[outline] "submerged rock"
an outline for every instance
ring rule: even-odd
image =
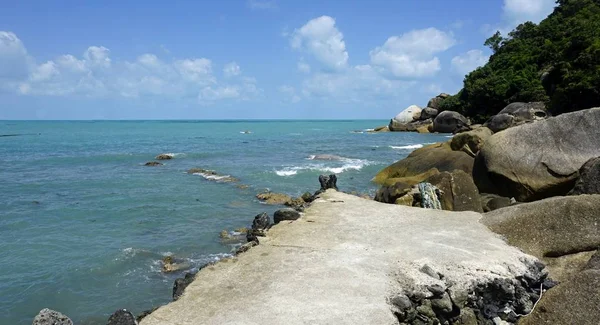
[[[107,325],[138,325],[136,319],[132,313],[125,309],[120,309],[115,312],[109,317]]]
[[[65,315],[59,312],[47,308],[43,308],[33,320],[33,325],[74,325],[71,319]]]
[[[180,261],[178,264],[173,256],[165,256],[162,260],[162,272],[167,273],[179,271],[190,267],[190,264],[186,262]]]
[[[311,160],[318,160],[333,161],[337,161],[347,159],[345,158],[340,156],[328,154],[319,154],[321,155],[317,155],[311,156]]]
[[[148,162],[143,165],[145,166],[159,166],[163,165],[162,163],[154,161],[150,161],[152,162]]]
[[[292,200],[293,199],[289,196],[285,194],[270,192],[266,192],[264,193],[260,193],[256,195],[256,198],[261,201],[265,202],[266,204],[273,205],[283,205]]]
[[[236,178],[229,175],[221,175],[217,173],[217,172],[213,170],[209,170],[201,168],[192,168],[187,171],[188,174],[199,175],[208,180],[222,183],[225,182],[229,183],[233,182],[237,182],[240,181]]]
[[[155,159],[160,160],[169,160],[174,158],[174,155],[172,154],[161,154],[157,156],[156,155]]]

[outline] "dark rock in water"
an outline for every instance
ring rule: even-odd
[[[107,325],[136,325],[138,324],[133,314],[125,309],[120,309],[115,312],[109,317]]]
[[[300,212],[304,211],[305,201],[301,198],[294,198],[283,204],[285,205],[292,208],[293,209]]]
[[[252,228],[248,231],[247,235],[247,239],[249,242],[256,241],[256,237],[259,236],[265,237],[267,231],[271,225],[270,218],[267,213],[263,212],[255,217],[252,224]]]
[[[142,319],[149,315],[153,312],[157,310],[160,307],[153,307],[152,309],[146,310],[139,314],[136,318],[136,320],[138,323],[141,322]]]
[[[594,108],[560,115],[533,123],[529,123],[510,128],[491,136],[477,155],[473,167],[473,178],[480,192],[496,194],[507,197],[514,197],[518,201],[525,202],[539,200],[547,197],[565,195],[572,189],[579,175],[579,170],[587,161],[600,155],[600,108]]]
[[[173,292],[172,297],[173,295],[173,301],[176,301],[183,294],[186,287],[191,283],[192,283],[195,278],[196,274],[187,272],[183,278],[178,278],[174,281]]]
[[[235,252],[236,255],[246,252],[252,248],[253,247],[259,245],[258,240],[252,240],[247,243],[239,247]]]
[[[571,195],[592,194],[600,194],[600,157],[596,157],[589,160],[581,167],[579,171],[579,175],[572,190],[567,194]]]
[[[65,315],[59,312],[47,308],[43,308],[33,320],[33,325],[74,325],[71,319]]]
[[[434,175],[427,179],[427,182],[431,183],[441,191],[440,201],[441,201],[443,210],[456,211],[470,211],[483,212],[482,209],[478,190],[469,174],[461,170],[456,170],[452,172],[444,172]]]
[[[434,119],[438,114],[438,110],[434,108],[429,107],[425,107],[421,112],[420,120]]]
[[[313,201],[314,201],[314,196],[309,192],[305,192],[301,197],[304,202],[309,203]]]
[[[301,217],[299,212],[295,210],[290,208],[285,208],[287,209],[283,209],[277,210],[274,214],[274,224],[276,224],[282,221],[287,220],[296,220]]]
[[[328,176],[322,175],[319,176],[319,182],[321,186],[320,190],[324,191],[328,189],[333,189],[338,190],[337,185],[337,176],[334,174],[332,174]]]
[[[256,195],[256,198],[261,201],[264,202],[269,205],[285,205],[286,203],[291,201],[292,199],[291,197],[285,194],[270,192],[263,192],[265,193],[260,193]]]
[[[162,163],[154,161],[149,162],[145,163],[144,167],[145,166],[159,166],[163,165]]]
[[[492,194],[480,194],[480,199],[483,212],[488,212],[496,210],[511,205],[511,198],[502,197],[498,195]]]
[[[469,125],[469,121],[462,115],[456,112],[452,111],[444,111],[439,113],[433,121],[433,132],[446,133],[454,133],[464,127]]]
[[[496,115],[491,117],[486,124],[494,133],[525,123],[547,118],[549,115],[545,108],[545,104],[542,102],[532,102],[528,103],[516,102],[508,105]]]
[[[169,160],[174,158],[175,157],[171,154],[161,154],[157,156],[156,155],[155,159],[160,160]]]

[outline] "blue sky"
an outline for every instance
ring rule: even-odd
[[[0,1],[0,119],[146,119],[357,118],[383,119],[392,117],[411,104],[424,106],[431,97],[441,92],[454,93],[461,88],[464,74],[485,63],[490,53],[482,43],[497,30],[506,33],[519,23],[529,20],[538,22],[553,10],[554,0],[423,0],[419,1],[365,0],[296,1],[272,0],[177,1]]]

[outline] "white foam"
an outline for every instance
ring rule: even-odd
[[[283,177],[287,176],[291,176],[296,175],[298,171],[297,170],[289,169],[284,169],[282,170],[278,170],[274,172],[279,176],[283,176]]]
[[[303,171],[317,171],[323,173],[332,173],[339,174],[351,170],[361,170],[365,166],[372,164],[373,163],[367,160],[346,158],[341,157],[340,161],[332,161],[339,165],[340,162],[344,163],[341,166],[331,166],[332,163],[320,163],[322,164],[313,163],[303,166],[298,166],[286,167],[282,169],[274,171],[279,176],[285,177],[295,175]]]
[[[196,175],[201,176],[206,179],[218,182],[232,179],[232,176],[230,175],[215,175],[207,173],[194,173],[191,175]]]
[[[423,144],[412,144],[414,145],[396,146],[390,146],[390,148],[395,149],[403,150],[410,149],[415,149],[422,148],[423,146]]]

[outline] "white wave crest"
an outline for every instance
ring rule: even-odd
[[[286,177],[298,174],[300,172],[305,172],[316,171],[322,173],[330,173],[339,174],[351,170],[361,170],[365,166],[372,164],[370,161],[361,159],[355,159],[340,157],[341,159],[338,161],[332,161],[329,163],[320,163],[322,164],[313,163],[306,165],[302,166],[298,166],[286,167],[282,169],[274,171],[279,176]]]
[[[297,174],[298,172],[298,170],[290,169],[285,169],[281,170],[276,170],[275,173],[279,176],[284,176],[282,177],[288,176],[292,176]]]
[[[422,148],[423,146],[423,144],[412,144],[414,145],[396,146],[389,146],[390,148],[395,149],[401,150],[414,149]]]

